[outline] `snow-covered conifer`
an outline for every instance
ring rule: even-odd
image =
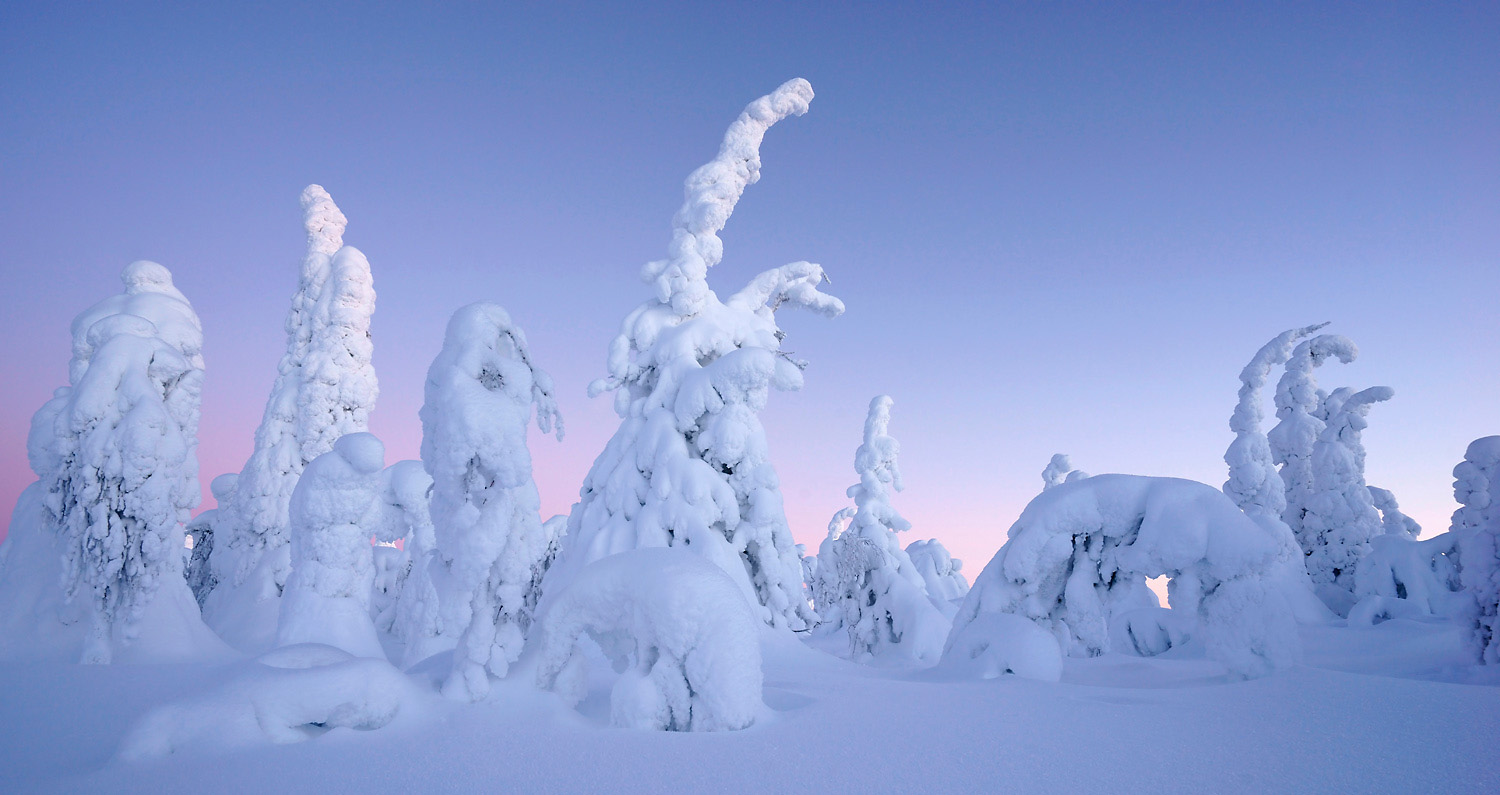
[[[1370,497],[1374,506],[1380,513],[1384,533],[1388,535],[1402,535],[1415,540],[1422,533],[1420,524],[1400,511],[1398,502],[1391,491],[1373,486],[1369,486]]]
[[[238,477],[234,472],[217,476],[210,484],[210,489],[219,507],[203,511],[189,522],[186,529],[192,541],[192,546],[185,574],[187,582],[200,608],[218,582],[210,565],[216,530],[223,526],[223,518],[229,509]]]
[[[1306,567],[1324,601],[1340,613],[1348,612],[1343,598],[1328,589],[1332,586],[1352,596],[1356,563],[1369,551],[1369,541],[1383,531],[1381,517],[1374,505],[1364,477],[1365,454],[1360,433],[1367,425],[1366,416],[1372,404],[1390,399],[1394,393],[1389,387],[1372,387],[1356,393],[1339,393],[1329,401],[1329,415],[1314,447],[1310,461],[1313,475],[1313,491],[1306,500],[1303,511],[1303,543],[1308,552]]]
[[[864,440],[855,455],[855,468],[861,481],[847,489],[857,506],[847,529],[832,537],[827,553],[820,552],[820,566],[833,568],[831,605],[841,612],[839,621],[848,633],[850,657],[856,660],[893,654],[934,664],[940,656],[950,622],[929,598],[924,578],[900,544],[896,533],[910,529],[910,524],[890,505],[890,491],[903,488],[898,461],[899,442],[888,434],[892,399],[883,395],[872,399],[864,428]]]
[[[290,570],[288,543],[288,506],[299,475],[310,461],[324,453],[343,435],[365,431],[378,391],[371,358],[370,322],[376,303],[368,261],[360,251],[341,242],[347,221],[322,186],[310,185],[301,196],[308,247],[286,322],[287,343],[251,454],[238,481],[223,538],[216,539],[213,566],[218,585],[205,603],[205,618],[232,643],[252,649],[268,645],[275,630],[278,613],[277,602]]]
[[[1223,457],[1229,468],[1229,478],[1222,489],[1246,514],[1264,513],[1280,517],[1286,509],[1285,485],[1277,471],[1270,443],[1261,428],[1262,417],[1261,393],[1273,368],[1287,362],[1292,353],[1294,344],[1328,324],[1321,324],[1287,330],[1263,346],[1240,373],[1239,399],[1230,420],[1230,428],[1237,435]]]
[[[1500,436],[1488,436],[1476,440],[1467,447],[1464,461],[1454,468],[1454,494],[1461,507],[1454,513],[1450,533],[1459,536],[1462,584],[1475,601],[1477,608],[1472,621],[1474,636],[1480,659],[1486,664],[1500,664]]]
[[[1275,400],[1279,423],[1267,433],[1273,461],[1279,465],[1286,506],[1282,514],[1283,521],[1291,528],[1305,552],[1310,552],[1313,546],[1303,531],[1303,517],[1314,487],[1312,457],[1314,445],[1325,427],[1324,421],[1318,417],[1324,395],[1317,387],[1313,370],[1330,357],[1345,363],[1353,362],[1358,352],[1354,342],[1340,335],[1324,334],[1303,341],[1295,347],[1287,361],[1285,372],[1278,383]]]
[[[723,258],[723,244],[718,236],[746,187],[760,178],[759,147],[766,130],[781,119],[806,112],[814,92],[805,80],[795,79],[749,105],[727,131],[717,156],[687,177],[684,203],[674,218],[668,258],[647,264],[641,273],[656,294],[629,315],[609,351],[609,376],[590,386],[591,395],[613,390],[621,425],[591,469],[569,519],[564,551],[549,576],[548,588],[564,585],[584,566],[600,558],[637,547],[684,546],[714,561],[743,589],[766,624],[800,630],[814,619],[802,594],[802,573],[758,415],[771,389],[795,390],[801,387],[803,363],[780,348],[784,334],[776,325],[775,310],[789,305],[831,316],[842,313],[842,302],[817,290],[825,278],[822,267],[802,261],[764,272],[724,302],[708,287],[707,272]]]
[[[422,461],[433,482],[431,508],[440,573],[441,631],[457,639],[452,672],[443,690],[451,697],[478,701],[489,692],[489,674],[503,677],[520,654],[540,596],[541,579],[556,554],[557,537],[539,518],[540,497],[532,477],[526,434],[534,406],[537,424],[545,434],[555,427],[560,440],[564,429],[553,397],[551,377],[532,363],[525,336],[499,305],[478,302],[459,309],[449,322],[443,347],[429,370],[421,416],[423,428]]]
[[[952,608],[956,608],[955,600],[960,600],[971,588],[961,571],[963,562],[953,557],[938,539],[916,540],[908,545],[905,551],[916,569],[922,576],[929,597],[940,610],[951,617]]]
[[[316,458],[304,468],[289,504],[291,569],[279,606],[280,616],[276,638],[278,647],[311,642],[336,647],[356,656],[385,659],[368,609],[374,572],[370,525],[378,506],[381,469],[384,465],[384,446],[369,433],[353,433],[338,439],[331,451]]]

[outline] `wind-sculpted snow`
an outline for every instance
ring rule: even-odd
[[[378,439],[367,433],[355,433],[339,439],[333,449],[310,462],[299,479],[290,504],[292,570],[280,602],[280,616],[276,638],[277,646],[311,643],[330,645],[361,657],[385,658],[368,609],[375,574],[369,527],[379,501],[380,473],[384,465],[384,447]]]
[[[542,637],[537,674],[538,686],[555,691],[575,705],[583,696],[587,673],[578,642],[586,632],[598,644],[620,673],[611,693],[611,721],[615,726],[677,731],[715,731],[748,728],[764,709],[758,624],[741,590],[718,567],[685,550],[657,548],[623,552],[589,565],[548,604],[541,618]]]
[[[1076,656],[1094,656],[1110,650],[1110,621],[1130,610],[1159,606],[1143,582],[1147,577],[1169,576],[1172,610],[1194,615],[1209,656],[1225,664],[1232,676],[1255,677],[1292,664],[1299,657],[1296,624],[1272,573],[1281,545],[1274,535],[1239,511],[1221,492],[1193,481],[1120,475],[1101,475],[1049,489],[1032,501],[1009,531],[1007,542],[979,575],[956,617],[944,655],[964,654],[976,644],[970,625],[991,613],[1012,614],[1027,618],[1054,635],[1065,653]]]
[[[1476,440],[1468,446],[1464,460],[1454,468],[1454,494],[1461,507],[1453,514],[1451,534],[1457,534],[1462,570],[1461,581],[1475,603],[1472,620],[1473,634],[1480,659],[1487,664],[1500,664],[1500,436],[1488,436]]]
[[[819,552],[819,573],[826,583],[819,588],[825,601],[817,606],[829,631],[842,627],[848,635],[848,655],[856,660],[893,655],[934,665],[941,655],[943,641],[951,625],[943,611],[930,598],[923,575],[901,546],[896,533],[911,528],[890,503],[890,491],[903,488],[898,461],[900,445],[888,432],[892,399],[882,394],[871,401],[864,429],[864,439],[855,456],[855,468],[861,480],[847,490],[857,505],[852,515],[843,509],[830,524],[830,536]],[[840,530],[839,524],[843,516],[849,516],[848,528]]]
[[[526,435],[534,407],[538,426],[545,433],[554,428],[559,439],[564,435],[549,376],[532,362],[525,336],[500,306],[476,302],[457,311],[449,322],[442,350],[428,372],[421,417],[423,428],[422,461],[433,482],[431,507],[437,554],[433,562],[441,608],[437,628],[455,647],[452,672],[443,692],[453,698],[476,701],[489,693],[489,674],[502,678],[520,654],[538,602],[542,577],[556,554],[555,525],[544,525],[539,515],[540,498],[533,479]],[[410,632],[409,644],[427,644],[421,625]]]
[[[683,546],[717,563],[758,606],[759,618],[769,625],[802,630],[815,619],[802,592],[802,567],[786,520],[779,483],[758,416],[771,389],[799,390],[806,364],[780,349],[785,334],[777,327],[774,311],[789,304],[832,317],[843,312],[843,303],[817,289],[826,279],[821,266],[801,261],[764,272],[723,303],[707,283],[707,271],[723,258],[723,245],[718,235],[744,190],[760,175],[759,146],[766,130],[780,119],[805,112],[813,94],[807,82],[796,78],[751,104],[728,129],[717,157],[687,178],[684,203],[674,218],[668,259],[646,264],[641,276],[655,287],[655,296],[627,316],[608,354],[608,377],[590,385],[591,396],[613,390],[621,425],[591,469],[569,518],[563,550],[548,579],[547,589],[565,586],[585,565],[611,554],[641,547]]]
[[[1238,401],[1230,419],[1230,429],[1237,435],[1223,457],[1229,468],[1229,478],[1222,488],[1246,514],[1264,513],[1280,517],[1286,509],[1285,487],[1278,472],[1269,441],[1261,426],[1262,418],[1261,393],[1274,367],[1286,363],[1292,354],[1294,344],[1327,325],[1327,322],[1310,326],[1287,330],[1263,346],[1241,372]]]
[[[301,196],[308,247],[286,322],[287,343],[250,458],[242,471],[227,516],[225,537],[216,540],[213,567],[218,584],[205,603],[205,618],[234,645],[255,649],[268,646],[275,627],[278,599],[290,570],[287,529],[289,501],[299,476],[310,461],[332,449],[333,442],[346,434],[365,431],[379,390],[373,369],[370,321],[376,304],[369,264],[362,252],[341,243],[347,221],[322,186],[310,185]]]

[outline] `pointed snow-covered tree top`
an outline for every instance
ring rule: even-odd
[[[1229,468],[1229,477],[1222,490],[1243,510],[1280,517],[1286,508],[1285,487],[1278,473],[1267,436],[1261,429],[1262,418],[1261,393],[1274,367],[1286,363],[1291,356],[1294,344],[1327,325],[1326,323],[1287,330],[1263,346],[1241,372],[1237,404],[1230,419],[1230,427],[1237,435],[1223,457]]]

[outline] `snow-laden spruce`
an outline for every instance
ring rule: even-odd
[[[918,573],[922,576],[928,596],[939,609],[950,618],[958,603],[970,590],[970,584],[961,572],[962,561],[953,557],[942,543],[936,539],[914,541],[907,546],[905,551]]]
[[[429,369],[420,417],[423,425],[422,462],[433,481],[431,508],[437,553],[435,564],[441,604],[440,631],[456,641],[451,675],[442,689],[450,697],[476,701],[489,693],[489,675],[503,677],[522,650],[540,595],[541,580],[557,551],[556,525],[545,526],[539,516],[540,497],[533,479],[526,434],[534,411],[541,432],[564,435],[549,376],[533,364],[524,335],[501,306],[477,302],[457,310],[448,324],[443,348]],[[422,643],[422,632],[416,629],[412,643]]]
[[[1299,650],[1295,620],[1272,574],[1282,546],[1276,536],[1245,516],[1224,494],[1203,484],[1185,480],[1121,475],[1100,475],[1048,489],[1029,504],[1009,531],[1007,542],[983,570],[961,606],[946,645],[944,666],[998,651],[1009,655],[1020,641],[1013,634],[1015,621],[996,622],[994,614],[1023,616],[1054,635],[1060,648],[1072,656],[1093,656],[1112,650],[1110,624],[1131,611],[1160,606],[1144,580],[1167,575],[1173,611],[1197,617],[1195,634],[1204,641],[1208,655],[1224,664],[1233,676],[1256,677],[1296,662]],[[1003,660],[988,665],[988,671],[1002,670]],[[1035,655],[1040,645],[1034,640],[1025,642]]]
[[[1454,468],[1454,494],[1461,507],[1453,514],[1451,534],[1457,536],[1462,567],[1462,584],[1475,602],[1472,624],[1474,640],[1481,660],[1488,664],[1500,664],[1500,436],[1488,436],[1476,440],[1468,446],[1464,460]]]
[[[871,401],[865,423],[863,442],[855,454],[855,469],[861,479],[846,492],[857,503],[852,515],[845,508],[832,522],[829,540],[819,554],[820,570],[830,583],[824,587],[826,603],[818,606],[820,614],[839,613],[829,626],[842,626],[848,635],[848,654],[855,660],[891,656],[932,663],[938,661],[950,623],[943,613],[930,601],[923,575],[903,549],[896,534],[911,528],[890,503],[890,491],[903,488],[898,460],[899,444],[888,432],[892,399],[882,394]],[[849,516],[848,527],[840,531],[839,525],[843,516]]]
[[[579,640],[586,634],[598,644],[620,674],[610,693],[611,721],[615,726],[676,731],[712,731],[741,729],[750,726],[764,709],[759,632],[751,603],[722,569],[685,550],[656,548],[622,552],[587,566],[564,588],[550,596],[540,623],[542,633],[537,670],[538,684],[576,705],[587,693],[588,673]]]
[[[1298,343],[1287,360],[1285,372],[1278,383],[1274,401],[1279,422],[1267,433],[1273,461],[1279,465],[1285,502],[1282,519],[1292,530],[1305,553],[1311,551],[1313,545],[1304,533],[1303,518],[1314,487],[1312,454],[1315,445],[1324,427],[1322,401],[1326,396],[1317,386],[1313,370],[1331,357],[1347,364],[1356,358],[1358,350],[1353,341],[1340,335],[1323,334]]]
[[[749,105],[727,130],[717,157],[687,177],[684,203],[674,218],[668,258],[647,264],[641,273],[656,294],[629,315],[609,351],[609,376],[591,385],[590,394],[615,391],[615,408],[623,422],[589,472],[568,522],[563,552],[549,577],[548,588],[565,586],[584,565],[609,555],[640,547],[682,546],[717,563],[757,606],[759,619],[772,626],[803,629],[815,618],[802,593],[802,573],[758,414],[772,389],[795,390],[801,387],[803,363],[783,351],[774,311],[790,305],[832,316],[842,313],[843,303],[817,289],[825,279],[822,267],[802,261],[764,272],[724,302],[708,287],[707,272],[723,258],[723,244],[718,236],[746,187],[760,178],[759,146],[767,129],[787,116],[804,114],[814,93],[806,80],[795,79]]]
[[[373,365],[370,321],[376,304],[369,262],[360,251],[341,242],[347,221],[323,187],[310,184],[301,195],[308,246],[286,322],[287,343],[251,454],[240,475],[222,539],[216,538],[213,565],[218,584],[205,602],[205,619],[232,644],[254,651],[269,646],[278,616],[278,600],[290,570],[288,542],[288,506],[298,478],[308,462],[332,449],[333,443],[345,434],[365,431],[378,391]]]
[[[1306,564],[1309,573],[1325,602],[1341,614],[1346,613],[1353,599],[1355,565],[1369,550],[1369,541],[1383,532],[1382,522],[1364,478],[1365,452],[1361,438],[1369,409],[1374,403],[1389,400],[1395,393],[1388,387],[1372,387],[1355,393],[1345,387],[1334,391],[1325,399],[1326,422],[1314,446],[1312,457],[1313,490],[1306,499],[1303,515],[1303,542],[1308,554]]]
[[[1229,477],[1222,489],[1247,514],[1263,513],[1280,517],[1286,509],[1286,488],[1278,471],[1269,440],[1261,427],[1263,416],[1261,393],[1273,369],[1289,361],[1294,344],[1329,324],[1325,323],[1287,330],[1263,346],[1241,372],[1238,400],[1230,420],[1230,428],[1237,435],[1223,457],[1229,468]]]
[[[1087,472],[1073,468],[1069,455],[1059,453],[1053,455],[1041,474],[1044,483],[1043,490],[1048,490],[1065,482],[1069,482],[1089,477]]]
[[[303,469],[289,505],[291,569],[281,600],[276,642],[279,647],[310,643],[332,646],[355,656],[385,659],[368,607],[375,573],[370,530],[379,507],[380,473],[384,465],[384,446],[369,433],[353,433],[338,439],[331,451],[316,458]]]
[[[200,499],[196,450],[203,371],[201,324],[188,301],[174,286],[170,272],[159,264],[139,260],[123,270],[124,292],[98,303],[74,319],[68,385],[33,416],[27,454],[40,482],[21,497],[1,567],[6,584],[0,591],[7,643],[24,656],[28,643],[44,656],[64,650],[85,663],[107,663],[138,642],[129,659],[188,658],[219,653],[222,647],[202,623],[184,575],[186,524]]]

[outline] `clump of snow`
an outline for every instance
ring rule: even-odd
[[[1467,447],[1464,461],[1454,468],[1454,494],[1461,507],[1454,513],[1450,533],[1457,536],[1462,565],[1461,582],[1475,602],[1475,612],[1472,619],[1473,635],[1481,660],[1488,664],[1500,664],[1500,436],[1488,436],[1476,440]]]
[[[358,659],[338,649],[316,644],[305,644],[279,649],[258,661],[252,670],[204,695],[157,707],[138,720],[126,734],[116,756],[123,761],[134,762],[181,753],[220,752],[267,744],[285,744],[305,741],[337,728],[372,730],[388,725],[412,696],[413,684],[385,660]]]
[[[1054,454],[1041,474],[1044,482],[1043,491],[1048,490],[1065,482],[1069,482],[1089,477],[1089,473],[1074,469],[1068,455],[1062,454]]]
[[[330,450],[338,437],[365,431],[379,390],[373,368],[370,323],[376,303],[368,260],[359,250],[341,243],[347,221],[322,186],[309,185],[301,196],[308,247],[286,322],[287,343],[251,454],[240,475],[221,538],[216,539],[212,565],[218,583],[204,603],[204,618],[233,645],[257,651],[269,646],[275,633],[279,598],[289,574],[288,507],[299,476],[310,461]]]
[[[954,622],[945,653],[954,654],[955,643],[981,615],[1000,613],[1021,615],[1054,634],[1066,654],[1093,656],[1110,650],[1109,624],[1113,617],[1138,608],[1160,606],[1144,583],[1146,577],[1171,576],[1173,609],[1196,613],[1199,632],[1211,657],[1224,663],[1233,676],[1254,677],[1293,664],[1299,653],[1294,619],[1272,573],[1281,545],[1274,535],[1241,513],[1223,493],[1193,481],[1104,474],[1054,488],[1033,499],[1010,530],[1008,540],[975,581]]]
[[[786,306],[801,307],[832,317],[843,312],[843,303],[817,289],[826,279],[821,266],[801,261],[765,272],[722,303],[706,282],[708,270],[723,258],[723,241],[718,237],[745,188],[760,177],[759,146],[766,131],[779,120],[806,112],[814,92],[805,80],[795,79],[749,105],[727,131],[717,156],[687,177],[684,203],[674,218],[668,258],[645,265],[641,277],[655,288],[655,296],[630,313],[609,351],[609,376],[590,386],[591,395],[613,390],[621,425],[589,472],[569,519],[563,550],[549,577],[548,589],[565,586],[584,566],[611,554],[641,547],[683,547],[714,562],[743,589],[765,624],[801,630],[815,619],[802,593],[803,572],[785,516],[780,488],[758,416],[771,389],[799,390],[805,364],[780,348],[784,334],[776,325],[775,310]]]
[[[757,621],[741,589],[718,567],[685,550],[655,548],[623,552],[592,563],[550,601],[541,619],[542,636],[537,673],[539,687],[552,689],[575,705],[584,695],[585,664],[577,643],[586,632],[598,644],[621,674],[611,693],[611,721],[616,726],[678,731],[738,730],[752,725],[763,709],[761,659]]]
[[[422,461],[433,482],[431,506],[437,553],[434,578],[441,585],[439,631],[456,640],[452,672],[443,692],[453,698],[476,701],[489,693],[489,674],[502,678],[521,652],[540,595],[541,580],[556,554],[557,537],[538,515],[540,500],[532,475],[526,433],[535,406],[537,422],[544,434],[555,426],[558,439],[564,434],[548,375],[532,363],[525,337],[501,306],[476,302],[457,311],[448,325],[443,348],[429,370],[421,416],[423,428]],[[411,632],[419,643],[425,630]]]
[[[338,440],[331,451],[313,460],[304,470],[293,493],[289,509],[291,526],[290,541],[292,568],[281,602],[276,639],[278,647],[306,643],[327,644],[361,657],[385,658],[368,609],[375,574],[368,519],[378,505],[381,470],[384,465],[384,446],[369,433],[353,433]]]
[[[855,468],[861,481],[847,489],[856,504],[853,514],[842,509],[832,522],[830,536],[819,555],[820,570],[827,583],[823,589],[826,602],[817,606],[824,616],[836,611],[839,615],[828,623],[830,628],[844,627],[849,639],[848,653],[853,660],[892,656],[936,664],[951,622],[929,597],[924,577],[901,546],[896,533],[911,528],[890,503],[890,491],[903,488],[898,461],[899,443],[888,432],[892,399],[883,395],[871,400],[864,428],[864,439],[855,456]],[[839,525],[844,516],[850,517],[847,529],[840,530]]]
[[[1063,656],[1056,636],[1021,615],[1002,612],[986,612],[977,614],[961,626],[956,625],[946,644],[946,649],[941,661],[941,668],[967,678],[993,679],[1003,674],[1011,674],[1024,678],[1053,682],[1060,681],[1063,664]]]

